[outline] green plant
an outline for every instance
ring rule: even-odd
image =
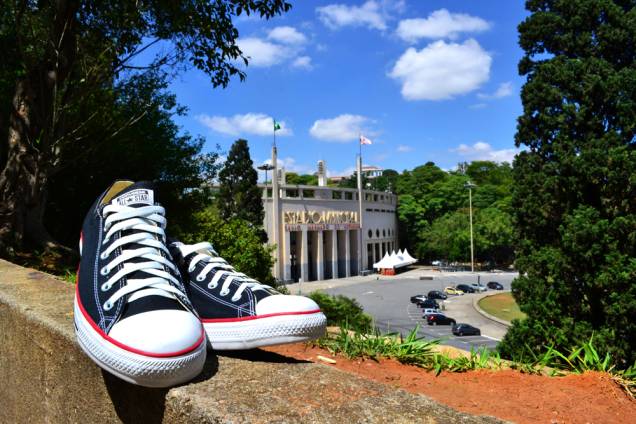
[[[331,326],[338,326],[363,332],[370,332],[372,328],[372,317],[362,311],[364,310],[356,300],[341,295],[333,296],[317,291],[307,295],[318,304],[327,317],[327,324]]]

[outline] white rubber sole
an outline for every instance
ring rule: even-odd
[[[325,333],[326,325],[326,316],[321,312],[311,314],[283,315],[266,317],[242,321],[226,322],[204,322],[204,327],[213,349],[218,350],[241,350],[273,345],[301,342],[319,338]]]
[[[171,357],[154,357],[146,356],[125,350],[107,341],[91,327],[82,313],[75,298],[74,307],[74,318],[77,340],[80,347],[98,366],[123,380],[137,385],[149,387],[170,387],[190,380],[198,375],[202,371],[206,357],[206,345],[205,340],[194,350],[183,355]]]

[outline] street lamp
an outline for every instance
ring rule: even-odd
[[[267,185],[267,172],[274,169],[274,166],[268,163],[264,163],[263,165],[257,167],[257,169],[265,171],[265,185]]]
[[[474,272],[474,253],[473,230],[473,226],[472,203],[472,189],[476,187],[476,185],[469,181],[463,187],[468,188],[469,192],[469,206],[470,228],[470,242],[471,264],[471,272],[475,273]]]

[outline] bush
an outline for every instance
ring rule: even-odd
[[[353,330],[364,332],[372,330],[372,318],[368,314],[364,313],[360,304],[355,300],[342,295],[333,296],[317,291],[307,295],[318,304],[327,318],[327,324],[333,326],[347,327]]]

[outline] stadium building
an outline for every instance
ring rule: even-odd
[[[276,167],[276,148],[273,148],[272,159],[274,166],[272,181],[268,184],[261,184],[265,212],[264,227],[268,235],[269,242],[277,246],[273,273],[276,278],[285,281],[310,281],[353,276],[370,269],[374,263],[380,261],[385,253],[398,249],[396,208],[397,196],[391,193],[362,190],[361,208],[358,198],[359,190],[327,186],[326,168],[323,161],[318,162],[318,186],[285,184],[285,171]]]

